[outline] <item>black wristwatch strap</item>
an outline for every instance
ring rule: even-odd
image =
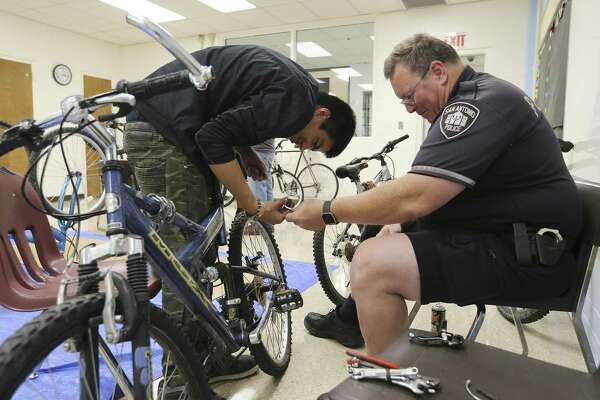
[[[325,224],[330,225],[334,225],[338,223],[337,219],[331,210],[331,201],[326,201],[323,203],[322,212],[322,218]]]

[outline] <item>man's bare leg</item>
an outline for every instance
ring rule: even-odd
[[[360,325],[369,354],[379,354],[402,334],[408,315],[405,299],[413,300],[420,299],[420,278],[415,254],[410,241],[405,234],[391,234],[385,236],[373,238],[366,241],[359,246],[352,262],[351,273],[352,294],[356,301]]]

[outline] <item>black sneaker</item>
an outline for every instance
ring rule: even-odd
[[[240,357],[232,358],[225,363],[218,363],[214,364],[208,373],[208,380],[209,384],[230,380],[235,380],[245,378],[257,373],[258,367],[252,356],[248,355],[241,355]]]
[[[343,322],[338,316],[334,308],[330,312],[324,315],[313,312],[308,313],[304,320],[304,326],[311,335],[322,338],[330,338],[335,340],[345,346],[351,348],[356,348],[364,346],[364,341],[359,327]]]

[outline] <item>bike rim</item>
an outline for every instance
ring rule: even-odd
[[[242,238],[242,264],[248,266],[249,262],[260,271],[268,273],[283,278],[283,269],[276,252],[269,239],[269,234],[263,225],[252,220],[247,220],[244,229],[244,234]],[[281,313],[273,310],[261,335],[262,344],[272,360],[278,363],[284,363],[288,356],[286,350],[288,348],[290,316],[289,312]],[[270,280],[253,276],[249,274],[244,274],[244,283],[251,286],[253,291],[253,306],[256,314],[255,320],[259,319],[262,314],[268,296],[272,296],[272,293],[260,293],[255,289],[260,286],[271,285]]]
[[[84,136],[77,134],[73,134],[64,140],[63,145],[71,174],[82,174],[81,183],[77,192],[78,196],[85,195],[79,201],[80,213],[85,213],[98,211],[103,207],[105,199],[105,191],[102,185],[101,164],[105,158],[103,150],[99,144]],[[69,210],[74,192],[62,156],[60,145],[56,144],[50,153],[43,154],[35,167],[37,182],[44,195],[45,203],[55,212],[70,215]],[[62,187],[66,196],[71,196],[66,202],[60,192],[56,193],[56,189]],[[43,181],[41,174],[48,159]],[[99,185],[99,189],[94,188],[95,182]],[[85,154],[85,159],[82,159],[81,154]],[[66,130],[65,136],[70,133]]]

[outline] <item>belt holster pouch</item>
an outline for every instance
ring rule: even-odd
[[[550,266],[555,265],[558,261],[565,250],[567,245],[567,240],[563,239],[560,235],[552,231],[546,231],[540,230],[535,236],[535,241],[540,264]]]
[[[523,223],[513,223],[514,244],[515,248],[516,257],[519,264],[524,265],[532,265],[532,257],[529,240],[529,234],[528,236],[526,225]]]

